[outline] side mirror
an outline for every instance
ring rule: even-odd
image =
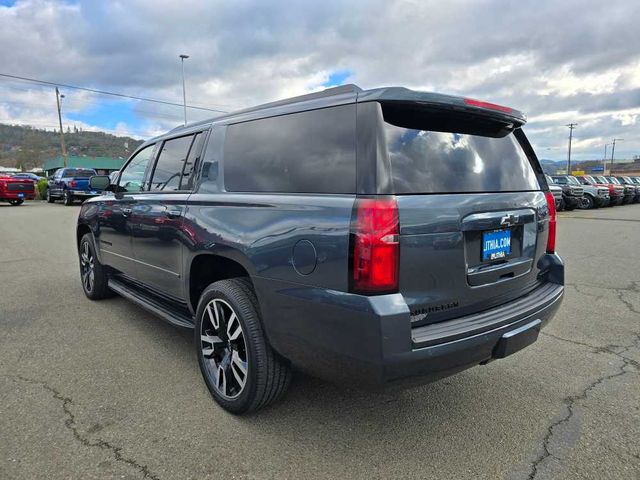
[[[92,190],[107,190],[110,185],[110,181],[109,176],[105,175],[95,175],[90,177],[89,181],[89,185]]]

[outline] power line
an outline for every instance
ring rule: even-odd
[[[86,91],[93,93],[131,99],[156,103],[174,106],[183,107],[183,105],[178,103],[155,99],[135,96],[84,87],[46,81],[25,77],[1,73],[0,72],[0,77],[8,78],[18,80],[44,85]],[[228,113],[227,111],[197,106],[189,106],[188,104],[187,108],[214,112],[219,113]]]
[[[146,110],[135,107],[134,113],[141,114],[145,118],[152,118],[174,120],[178,121],[182,120],[182,116],[180,115]],[[23,105],[39,107],[45,109],[49,107],[49,105],[42,102],[35,102],[28,99],[14,99],[10,100],[4,100],[4,103],[12,105]],[[96,100],[86,100],[82,99],[82,105],[96,105],[98,106],[105,105],[107,101],[103,100],[102,101]],[[71,108],[71,113],[76,112],[82,108]],[[71,119],[67,119],[71,121],[78,121],[80,120]]]

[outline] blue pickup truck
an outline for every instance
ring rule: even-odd
[[[60,168],[48,180],[47,201],[52,204],[57,200],[63,199],[64,205],[71,205],[77,199],[85,199],[102,194],[102,191],[91,189],[89,185],[89,178],[97,174],[94,169],[84,168]]]

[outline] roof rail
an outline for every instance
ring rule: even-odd
[[[347,84],[339,86],[325,89],[321,91],[275,101],[223,114],[209,119],[178,126],[166,133],[172,133],[205,124],[217,119],[274,107],[297,103],[332,96],[351,93],[355,94],[364,91],[355,84]]]
[[[357,93],[362,92],[361,88],[354,84],[346,84],[339,86],[330,88],[320,91],[294,97],[288,98],[251,107],[237,111],[229,112],[232,114],[243,113],[290,104],[343,94],[352,93]]]

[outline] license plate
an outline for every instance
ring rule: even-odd
[[[91,191],[90,194],[95,195],[97,195],[97,192],[95,191]]]
[[[23,198],[24,196],[24,194],[23,193],[19,193],[16,195],[20,198]]]
[[[505,258],[511,253],[511,230],[496,230],[494,231],[484,232],[482,240],[482,260],[495,260]]]

